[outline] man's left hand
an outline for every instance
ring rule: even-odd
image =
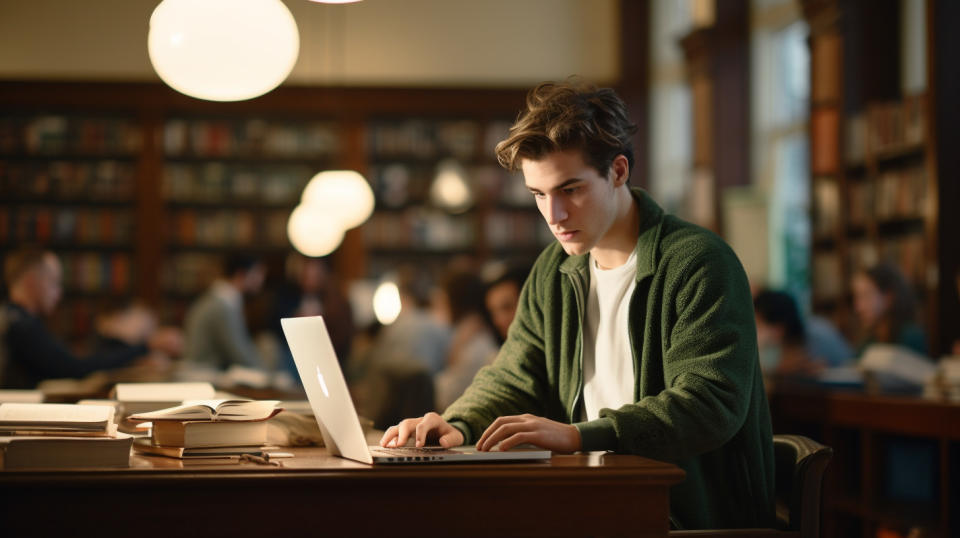
[[[579,432],[575,426],[528,414],[498,417],[486,430],[476,444],[478,451],[489,451],[499,444],[498,449],[502,451],[508,450],[520,444],[529,443],[548,450],[559,452],[574,452],[581,449],[581,440]]]

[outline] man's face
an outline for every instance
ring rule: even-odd
[[[49,254],[44,259],[43,263],[35,269],[32,278],[32,288],[37,300],[37,305],[40,310],[38,313],[42,315],[48,315],[52,313],[61,298],[62,292],[62,268],[60,263],[56,256]]]
[[[518,304],[520,290],[516,282],[510,281],[505,281],[490,288],[487,292],[485,298],[486,306],[491,317],[491,319],[501,338],[505,339],[510,325],[513,320]]]
[[[521,165],[527,187],[535,196],[538,208],[554,235],[568,254],[575,255],[587,253],[603,240],[616,218],[616,201],[615,190],[617,183],[602,175],[594,168],[584,163],[580,150],[551,153],[539,160],[523,159]]]

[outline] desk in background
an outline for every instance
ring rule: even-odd
[[[873,537],[880,526],[903,531],[915,526],[922,527],[935,536],[960,536],[960,404],[905,396],[874,395],[851,391],[831,391],[808,385],[786,385],[778,384],[770,398],[775,433],[801,433],[835,448],[835,455],[827,469],[824,488],[824,536]]]
[[[499,464],[448,464],[405,466],[370,466],[328,456],[323,448],[294,449],[295,458],[283,460],[283,468],[250,463],[234,464],[185,463],[164,457],[132,456],[130,469],[78,471],[0,471],[0,520],[4,536],[87,536],[95,533],[146,536],[351,536],[356,535],[401,536],[405,535],[564,536],[666,536],[668,532],[669,487],[683,480],[683,471],[673,465],[636,456],[595,453],[580,455],[558,455],[548,462]]]

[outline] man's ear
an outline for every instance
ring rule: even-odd
[[[619,154],[614,159],[611,164],[611,179],[616,187],[626,184],[629,179],[629,162],[625,155]]]

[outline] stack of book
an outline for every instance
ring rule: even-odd
[[[0,407],[0,467],[7,470],[17,469],[128,467],[132,437],[117,431],[114,407],[65,404],[31,403],[2,403]]]
[[[267,421],[283,409],[277,407],[278,401],[224,400],[197,400],[186,402],[182,405],[156,411],[135,414],[128,417],[130,421],[152,423],[150,438],[137,439],[133,446],[135,451],[145,454],[167,456],[181,459],[238,457],[244,454],[260,455],[267,442]]]

